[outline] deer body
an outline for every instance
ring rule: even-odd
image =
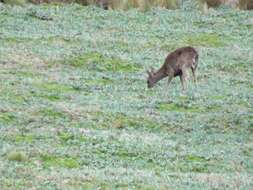
[[[183,47],[176,50],[169,54],[165,60],[164,64],[162,66],[158,71],[153,71],[155,70],[148,71],[148,78],[147,80],[148,88],[152,88],[157,82],[166,77],[168,77],[168,83],[170,83],[173,78],[177,76],[179,76],[183,89],[185,89],[186,80],[187,76],[187,69],[191,69],[192,71],[195,84],[196,84],[196,78],[195,71],[197,67],[198,63],[198,54],[196,50],[192,47],[188,46],[187,47]]]

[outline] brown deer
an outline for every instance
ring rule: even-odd
[[[157,82],[166,77],[168,77],[168,83],[169,85],[171,81],[174,77],[179,76],[184,91],[185,89],[187,74],[187,69],[191,69],[192,70],[195,86],[196,84],[196,76],[195,72],[198,64],[198,54],[196,50],[192,47],[187,46],[189,47],[183,47],[176,50],[169,54],[161,68],[157,71],[154,71],[154,69],[151,69],[151,71],[147,71],[148,75],[147,83],[148,87],[148,88],[152,88]]]

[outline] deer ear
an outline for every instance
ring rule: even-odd
[[[151,76],[151,72],[147,70],[146,71],[149,76]]]

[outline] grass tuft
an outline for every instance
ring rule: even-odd
[[[16,136],[15,137],[15,141],[19,143],[19,142],[32,143],[34,141],[34,137],[31,135],[18,135]]]
[[[78,168],[79,166],[79,164],[76,159],[71,158],[67,158],[59,157],[53,155],[45,154],[46,155],[41,155],[40,157],[43,162],[44,167],[48,168],[49,167],[62,167],[71,169],[72,168]]]
[[[16,119],[15,115],[12,113],[4,112],[0,112],[0,124],[9,124],[13,123]]]
[[[11,161],[24,162],[28,160],[28,158],[25,152],[19,151],[12,151],[8,153],[6,157],[7,157],[7,159]]]

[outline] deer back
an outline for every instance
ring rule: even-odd
[[[166,59],[164,64],[164,68],[166,69],[168,74],[172,74],[175,76],[180,75],[183,68],[188,68],[195,67],[195,64],[197,64],[198,53],[197,52],[194,48],[190,47],[182,47],[184,48],[180,48],[169,54]]]

